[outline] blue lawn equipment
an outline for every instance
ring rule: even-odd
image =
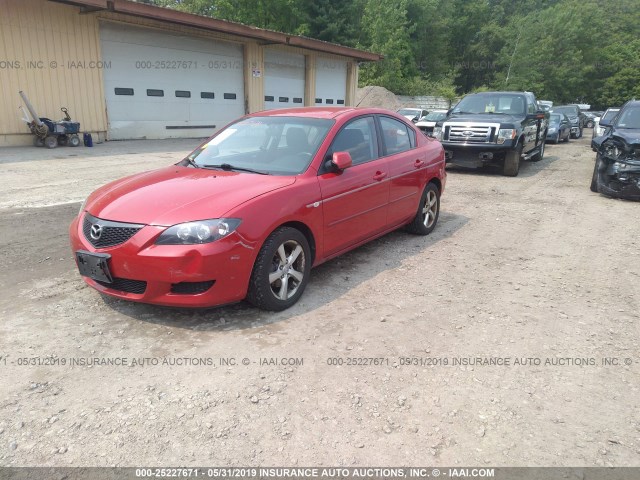
[[[62,120],[56,121],[43,117],[38,116],[23,91],[19,92],[27,108],[31,118],[23,111],[25,115],[25,120],[31,132],[34,136],[34,145],[39,147],[44,146],[48,148],[54,148],[59,145],[76,147],[80,145],[81,141],[78,135],[80,128],[80,123],[72,121],[67,109],[62,106],[61,111],[66,115]]]

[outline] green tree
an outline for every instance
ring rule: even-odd
[[[416,75],[417,71],[410,41],[410,34],[414,28],[407,19],[407,0],[368,0],[364,9],[362,21],[362,31],[366,40],[362,41],[358,46],[384,55],[384,60],[379,62],[365,64],[360,71],[361,83],[365,85],[379,85],[397,93],[402,92],[406,81]]]

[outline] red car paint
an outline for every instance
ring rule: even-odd
[[[128,177],[103,186],[90,195],[83,210],[70,226],[71,249],[110,254],[109,267],[113,277],[147,281],[144,294],[129,293],[104,286],[87,277],[83,277],[86,283],[103,293],[128,300],[171,306],[208,307],[240,301],[246,296],[254,263],[261,247],[271,233],[284,224],[294,225],[306,233],[310,240],[314,266],[409,223],[415,217],[423,190],[429,181],[435,182],[442,194],[446,179],[443,149],[439,142],[427,137],[403,117],[387,110],[344,108],[301,108],[261,112],[243,118],[277,116],[333,119],[334,123],[305,171],[297,175],[278,176],[189,167],[177,165]],[[334,138],[344,125],[354,118],[373,115],[390,117],[401,122],[415,133],[415,148],[350,167],[340,172],[318,173]],[[167,227],[181,223],[222,217],[242,219],[234,233],[210,243],[187,245],[156,245],[156,240]],[[96,249],[83,234],[83,223],[86,213],[103,220],[144,225],[136,234],[120,245]],[[203,293],[193,294],[170,293],[172,284],[215,280],[212,287]]]

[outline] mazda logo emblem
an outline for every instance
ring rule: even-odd
[[[464,136],[471,136],[473,135],[473,131],[469,130],[465,130],[467,131],[463,131],[462,134]]]
[[[93,224],[90,230],[90,234],[91,238],[95,240],[99,240],[102,234],[103,229],[102,225],[98,224]]]

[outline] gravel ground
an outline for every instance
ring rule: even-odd
[[[640,329],[638,319],[640,260],[639,204],[606,198],[588,191],[595,156],[587,138],[548,148],[543,162],[526,164],[515,179],[494,172],[450,170],[439,226],[426,238],[395,232],[315,269],[301,302],[285,312],[265,313],[245,304],[199,311],[160,308],[104,298],[81,282],[68,245],[67,227],[87,193],[110,179],[177,161],[196,141],[113,142],[86,149],[5,149],[0,152],[0,169],[5,187],[0,193],[0,357],[0,466],[135,466],[139,465],[324,466],[484,465],[499,466],[640,466]]]

